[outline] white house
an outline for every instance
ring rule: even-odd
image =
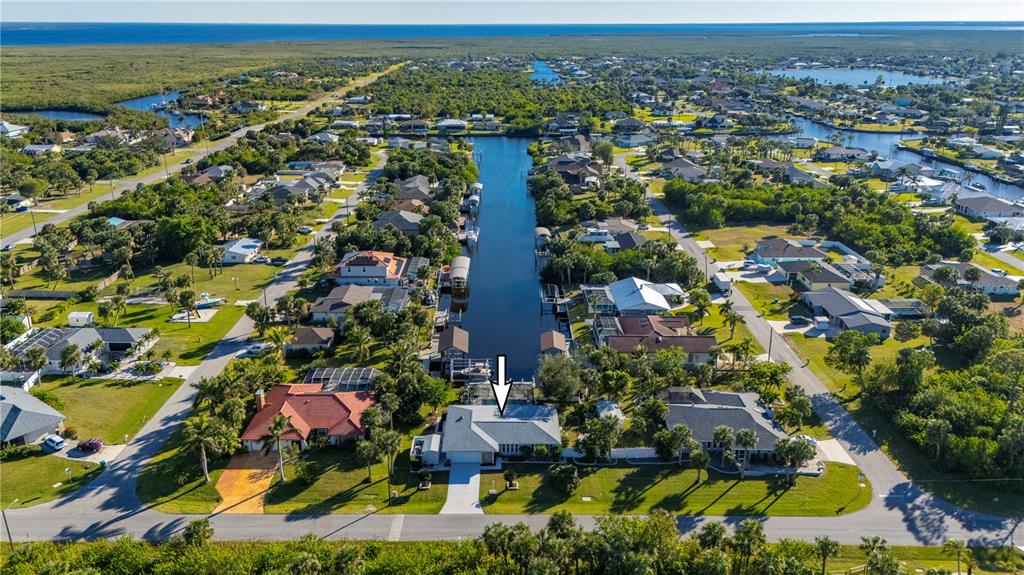
[[[680,303],[673,303],[667,298],[672,298],[680,301],[686,298],[686,293],[677,283],[657,284],[634,277],[630,277],[615,282],[607,286],[608,294],[615,307],[617,315],[647,315],[665,313],[679,307]]]
[[[71,327],[86,327],[91,325],[95,322],[94,313],[87,311],[75,311],[68,314],[68,325]]]
[[[226,264],[249,263],[253,261],[256,257],[260,255],[263,245],[262,241],[255,239],[246,237],[228,241],[223,247],[225,251],[222,262]]]
[[[14,138],[22,136],[26,134],[30,131],[30,127],[11,123],[6,121],[0,121],[0,136],[10,138]]]

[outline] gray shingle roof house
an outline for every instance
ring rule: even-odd
[[[61,351],[69,344],[77,345],[82,352],[82,362],[71,371],[79,371],[90,355],[85,350],[97,341],[102,342],[97,351],[99,355],[122,357],[143,341],[151,330],[147,328],[101,328],[85,327],[83,328],[47,328],[35,330],[8,345],[9,350],[18,362],[26,361],[28,349],[39,346],[44,349],[48,364],[41,370],[44,374],[65,372],[60,368]]]
[[[783,238],[771,238],[757,241],[752,253],[753,259],[761,263],[776,263],[786,261],[824,261],[828,259],[827,254],[812,246],[805,246],[796,241]]]
[[[988,269],[968,262],[950,261],[945,261],[935,264],[929,264],[922,267],[921,278],[929,282],[936,283],[933,277],[935,271],[943,267],[951,267],[957,272],[958,278],[955,285],[962,288],[977,290],[990,295],[1017,295],[1021,292],[1017,281],[991,273]],[[964,277],[967,270],[973,268],[979,269],[980,277],[977,281],[971,282]]]
[[[0,386],[0,444],[22,444],[31,443],[53,432],[59,428],[66,417],[60,413],[22,389],[10,386]]]
[[[450,407],[442,427],[438,463],[472,463],[493,464],[497,455],[514,456],[520,454],[523,447],[534,447],[540,445],[561,446],[561,431],[555,407],[523,403],[508,404],[503,416],[495,405],[459,405]]]
[[[1024,208],[992,196],[984,195],[958,198],[954,203],[954,207],[958,213],[971,217],[983,219],[994,217],[1015,217],[1024,216]]]
[[[719,426],[728,426],[734,430],[747,429],[754,431],[757,437],[757,442],[750,455],[766,455],[773,452],[776,442],[781,438],[786,437],[784,430],[769,418],[767,411],[759,405],[757,393],[740,393],[709,391],[692,388],[668,388],[665,398],[669,404],[666,416],[666,424],[669,429],[678,424],[690,428],[694,439],[702,444],[707,451],[718,451],[721,446],[714,442],[714,429]],[[734,447],[738,457],[743,458],[747,456],[745,450]]]
[[[892,312],[877,300],[861,298],[848,291],[832,287],[823,290],[806,292],[801,295],[801,302],[812,310],[813,315],[828,317],[828,329],[831,335],[837,334],[849,329],[857,330],[863,333],[877,333],[882,340],[890,336]]]
[[[415,236],[419,234],[420,222],[424,216],[410,211],[396,210],[398,211],[387,211],[380,214],[373,224],[374,229],[380,229],[392,225],[402,232],[408,235]]]
[[[396,312],[406,307],[410,300],[409,288],[402,286],[397,287],[347,285],[334,288],[328,295],[317,299],[310,311],[312,315],[312,320],[317,323],[324,323],[333,318],[342,326],[345,319],[344,315],[349,308],[365,301],[381,301],[384,310]]]
[[[849,290],[853,284],[853,280],[845,276],[838,270],[825,262],[803,261],[784,261],[778,263],[778,268],[787,275],[787,280],[795,281],[809,290],[817,290],[832,287]]]

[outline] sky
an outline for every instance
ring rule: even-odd
[[[83,0],[4,0],[0,6],[0,22],[200,22],[225,23],[409,24],[455,24],[718,23],[846,22],[955,21],[1024,21],[1024,0],[990,0],[970,1],[896,0],[888,2],[849,0],[636,0],[447,0],[322,0],[318,1],[256,0],[125,0],[105,1]]]

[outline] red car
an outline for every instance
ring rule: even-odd
[[[77,449],[81,451],[92,452],[98,452],[102,450],[105,445],[103,441],[96,438],[95,438],[80,442],[77,446]]]

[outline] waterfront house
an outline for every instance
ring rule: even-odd
[[[4,385],[0,387],[0,445],[28,445],[40,440],[53,433],[62,431],[65,416],[34,396],[19,387]]]
[[[339,285],[388,286],[397,286],[404,282],[407,270],[408,259],[396,256],[392,252],[372,251],[360,251],[346,253],[338,265],[334,275],[335,282]]]
[[[1017,281],[1006,277],[995,274],[983,267],[969,262],[949,261],[945,261],[935,264],[929,264],[922,267],[920,278],[931,283],[938,283],[947,287],[954,286],[977,291],[990,295],[1011,296],[1015,297],[1019,295],[1020,289]],[[952,268],[956,273],[956,280],[949,282],[940,282],[933,276],[937,270],[945,267]],[[971,268],[978,269],[979,279],[972,281],[965,277],[967,272]]]
[[[401,133],[410,134],[426,134],[430,128],[429,122],[421,119],[411,119],[403,121],[399,124],[399,129]]]
[[[256,395],[256,413],[240,437],[245,450],[252,452],[261,450],[265,439],[276,416],[283,415],[289,419],[288,431],[280,438],[282,446],[294,446],[305,450],[313,440],[327,441],[330,445],[337,445],[364,437],[364,431],[359,420],[366,409],[376,403],[369,391],[336,392],[326,384],[280,384],[274,386],[267,392],[258,391]]]
[[[668,316],[648,315],[639,316],[602,317],[597,319],[593,330],[595,341],[599,347],[609,347],[621,353],[631,353],[639,347],[651,355],[663,349],[679,349],[686,353],[686,365],[692,365],[712,362],[714,352],[718,345],[715,337],[711,335],[691,335],[689,318],[682,316]]]
[[[441,360],[442,367],[442,371],[446,373],[453,360],[463,360],[468,358],[469,354],[469,332],[456,326],[450,326],[440,334],[438,342],[438,354]]]
[[[967,217],[978,219],[986,219],[998,217],[1004,218],[1024,216],[1024,207],[1019,206],[989,195],[976,196],[957,198],[953,205],[957,212]]]
[[[397,182],[399,190],[396,198],[400,201],[405,200],[417,200],[425,202],[429,202],[435,187],[427,176],[423,175],[416,175]]]
[[[47,143],[64,145],[63,144],[74,142],[76,139],[76,134],[69,131],[52,131],[45,134],[44,141]]]
[[[561,431],[555,407],[525,403],[509,403],[502,414],[495,405],[456,405],[450,406],[438,433],[414,438],[411,457],[426,466],[447,465],[455,463],[496,464],[498,456],[513,457],[529,455],[540,445],[554,450],[561,447]]]
[[[403,233],[416,237],[419,233],[420,223],[423,217],[422,215],[408,211],[399,210],[382,212],[374,222],[372,226],[376,229],[381,229],[389,226],[393,226]],[[414,201],[412,200],[402,200],[405,201]]]
[[[865,149],[861,148],[838,146],[830,146],[815,153],[814,158],[819,161],[836,162],[868,161],[871,157],[872,153]]]
[[[223,245],[224,253],[221,263],[228,264],[250,263],[262,253],[263,243],[261,240],[245,237],[228,241]]]
[[[337,322],[339,329],[343,328],[345,321],[345,314],[354,306],[367,301],[381,301],[383,311],[394,312],[400,311],[406,307],[410,300],[409,289],[403,286],[393,287],[350,285],[337,286],[326,296],[317,299],[310,310],[312,321],[316,323],[326,323],[331,320]]]
[[[450,133],[465,131],[469,124],[464,120],[453,118],[446,118],[436,123],[436,127],[438,130]]]
[[[671,283],[659,284],[633,277],[617,281],[605,286],[608,297],[615,307],[616,315],[624,316],[629,315],[638,315],[661,314],[666,313],[683,305],[687,293],[677,284]]]

